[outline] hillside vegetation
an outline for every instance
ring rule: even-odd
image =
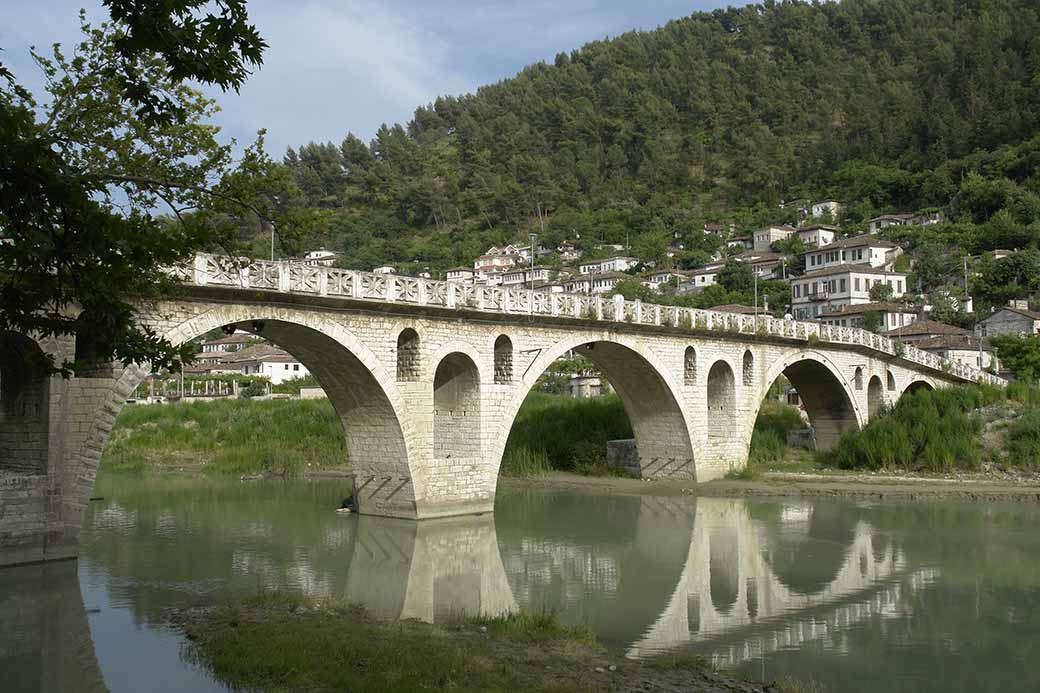
[[[781,199],[835,197],[849,203],[843,223],[848,230],[878,212],[942,208],[951,221],[908,243],[939,266],[924,269],[941,278],[960,253],[1029,246],[1040,234],[1040,126],[1040,7],[1032,0],[848,0],[838,3],[776,2],[691,15],[656,29],[592,43],[467,96],[446,96],[418,109],[410,123],[383,126],[368,145],[350,134],[340,143],[310,143],[288,152],[285,161],[310,205],[325,210],[324,232],[300,242],[345,251],[345,265],[366,269],[385,263],[440,269],[469,261],[490,246],[540,230],[544,248],[576,236],[589,258],[599,243],[626,243],[644,261],[663,261],[667,243],[678,235],[687,251],[674,260],[682,266],[698,265],[719,242],[700,231],[705,220],[733,222],[740,228],[793,219],[794,209],[778,207]]]

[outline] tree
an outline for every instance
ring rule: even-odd
[[[888,283],[882,282],[878,282],[871,287],[869,291],[869,297],[872,302],[884,302],[889,300],[893,293],[893,288]]]
[[[247,215],[256,233],[275,221],[285,221],[286,232],[292,227],[291,217],[281,218],[292,192],[262,151],[262,136],[235,170],[231,165],[231,145],[216,142],[217,128],[206,122],[216,106],[184,83],[188,78],[237,90],[266,47],[248,21],[243,0],[227,0],[212,7],[202,0],[173,0],[162,4],[107,0],[115,22],[92,28],[80,14],[83,39],[70,58],[56,45],[51,57],[32,52],[44,77],[50,101],[43,107],[0,66],[0,196],[0,328],[38,337],[74,336],[76,360],[43,365],[64,374],[115,358],[125,364],[150,362],[153,368],[177,368],[189,354],[134,320],[134,303],[168,294],[175,281],[159,269],[189,258],[195,251],[220,244],[232,250],[241,239],[231,233]],[[154,210],[164,204],[170,216],[158,216]]]
[[[1000,335],[989,338],[992,344],[996,349],[1001,363],[1019,379],[1034,384],[1040,381],[1040,338],[1033,336],[1022,337],[1015,335]]]
[[[863,317],[863,329],[870,332],[880,332],[884,326],[882,314],[881,311],[871,310],[869,311],[865,311]]]
[[[723,287],[726,291],[735,292],[745,292],[753,290],[754,280],[753,270],[749,264],[733,260],[729,260],[719,272],[717,279],[718,284]]]

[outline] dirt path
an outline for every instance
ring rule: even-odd
[[[647,480],[607,477],[586,477],[573,474],[554,473],[530,479],[503,478],[499,481],[504,487],[559,489],[596,494],[677,496],[684,495],[718,497],[775,496],[836,497],[905,500],[953,500],[995,502],[1040,502],[1040,483],[1033,482],[1013,484],[999,481],[969,480],[958,478],[925,478],[891,475],[767,473],[757,481],[719,480],[700,484],[682,480]]]

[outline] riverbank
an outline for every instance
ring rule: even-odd
[[[500,479],[500,487],[562,489],[575,493],[668,496],[744,497],[824,497],[902,501],[909,500],[944,500],[994,502],[1040,502],[1040,480],[1011,483],[1004,481],[958,476],[912,476],[901,474],[838,473],[799,473],[765,472],[756,480],[724,479],[703,483],[674,479],[647,480],[611,477],[590,477],[559,472],[523,479]]]
[[[696,656],[668,656],[635,662],[603,647],[587,629],[564,626],[551,615],[516,614],[497,618],[459,618],[443,626],[411,621],[384,622],[373,618],[360,607],[319,601],[279,593],[266,594],[220,606],[169,610],[169,621],[188,637],[187,657],[232,688],[270,690],[416,690],[429,688],[461,690],[618,691],[675,691],[792,693],[808,689],[794,682],[781,685],[752,683],[711,669]]]

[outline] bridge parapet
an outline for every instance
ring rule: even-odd
[[[947,359],[859,328],[825,325],[818,323],[775,318],[767,315],[755,316],[648,303],[616,296],[612,298],[498,286],[473,286],[454,282],[309,265],[300,262],[253,260],[199,253],[191,265],[173,268],[170,273],[187,283],[199,286],[216,286],[320,296],[386,304],[398,304],[511,315],[523,315],[685,329],[691,332],[750,335],[810,343],[817,342],[856,346],[898,358],[961,380],[1003,387],[1006,381],[988,372]]]

